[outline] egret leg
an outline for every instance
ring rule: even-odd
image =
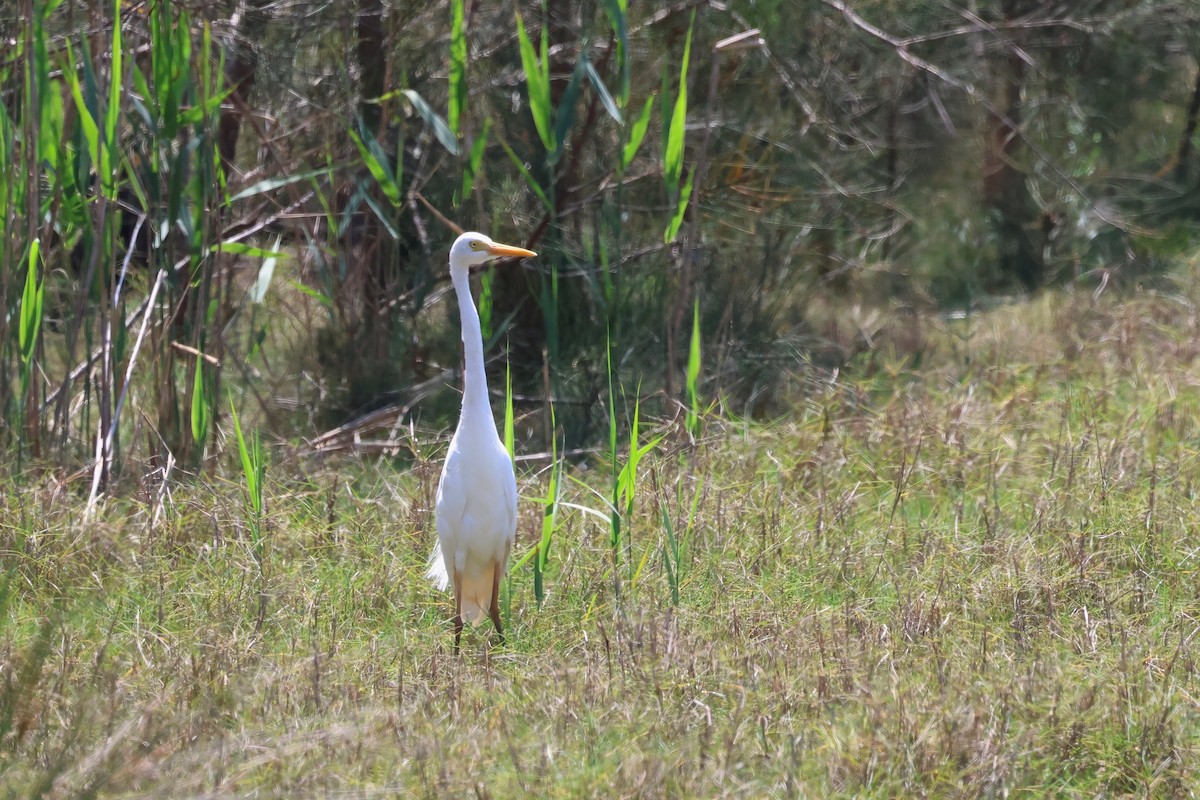
[[[501,578],[501,571],[500,562],[496,561],[494,568],[494,573],[490,607],[490,618],[493,623],[498,634],[502,645],[505,641],[505,637],[502,628],[499,606],[499,590]]]
[[[460,641],[464,625],[462,613],[462,593],[461,584],[457,570],[455,570],[453,576],[453,580],[455,596],[455,615],[453,620],[455,633],[454,640],[454,654],[457,656],[460,652]]]

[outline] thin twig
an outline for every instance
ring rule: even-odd
[[[146,310],[142,318],[141,326],[129,359],[121,389],[114,411],[111,425],[108,435],[108,447],[110,451],[117,428],[123,406],[129,390],[140,349],[143,343],[156,297],[164,282],[166,270],[159,270],[146,303]]]
[[[182,343],[178,341],[170,341],[171,347],[185,354],[202,359],[211,365],[218,368],[221,366],[221,361],[217,358],[198,349]]]
[[[1153,234],[1150,230],[1121,219],[1114,214],[1111,209],[1093,201],[1076,179],[1065,171],[1035,142],[1023,134],[1020,127],[972,83],[955,77],[933,63],[911,52],[905,40],[892,35],[861,17],[843,0],[821,0],[825,4],[838,11],[855,27],[889,45],[900,59],[914,67],[963,92],[969,97],[975,100],[997,120],[1020,137],[1033,155],[1051,170],[1083,200],[1098,217],[1106,223],[1126,232],[1148,236]]]

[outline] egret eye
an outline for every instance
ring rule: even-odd
[[[471,240],[470,245],[471,249],[475,250],[479,250],[481,246],[480,242],[476,240]]]

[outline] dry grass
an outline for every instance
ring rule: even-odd
[[[158,526],[153,505],[114,500],[85,521],[78,490],[44,481],[13,482],[0,511],[0,540],[9,588],[0,626],[0,786],[8,797],[427,796],[431,797],[928,796],[1193,796],[1200,762],[1196,640],[1200,602],[1196,495],[1200,472],[1196,305],[1190,297],[1146,294],[1131,298],[1052,295],[960,321],[923,320],[921,371],[905,367],[911,354],[865,354],[861,369],[815,379],[793,413],[769,426],[712,420],[698,448],[648,456],[632,528],[635,581],[615,589],[606,527],[589,515],[566,513],[555,541],[546,605],[536,611],[528,570],[511,577],[510,645],[490,648],[481,628],[468,636],[461,660],[450,656],[447,603],[420,578],[429,546],[435,463],[403,473],[379,466],[274,464],[269,469],[266,558],[259,575],[235,478],[177,486]],[[681,534],[699,493],[680,566],[680,605],[673,607],[664,562],[664,511]],[[599,505],[579,482],[604,490],[602,469],[575,467],[572,502]],[[540,506],[524,502],[522,537],[540,533]],[[544,495],[541,477],[523,476],[523,495]]]

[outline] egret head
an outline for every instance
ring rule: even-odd
[[[491,238],[481,233],[473,232],[465,232],[457,238],[450,250],[449,263],[452,270],[460,269],[467,270],[471,267],[483,264],[491,260],[502,257],[532,257],[537,254],[527,249],[494,242]]]

